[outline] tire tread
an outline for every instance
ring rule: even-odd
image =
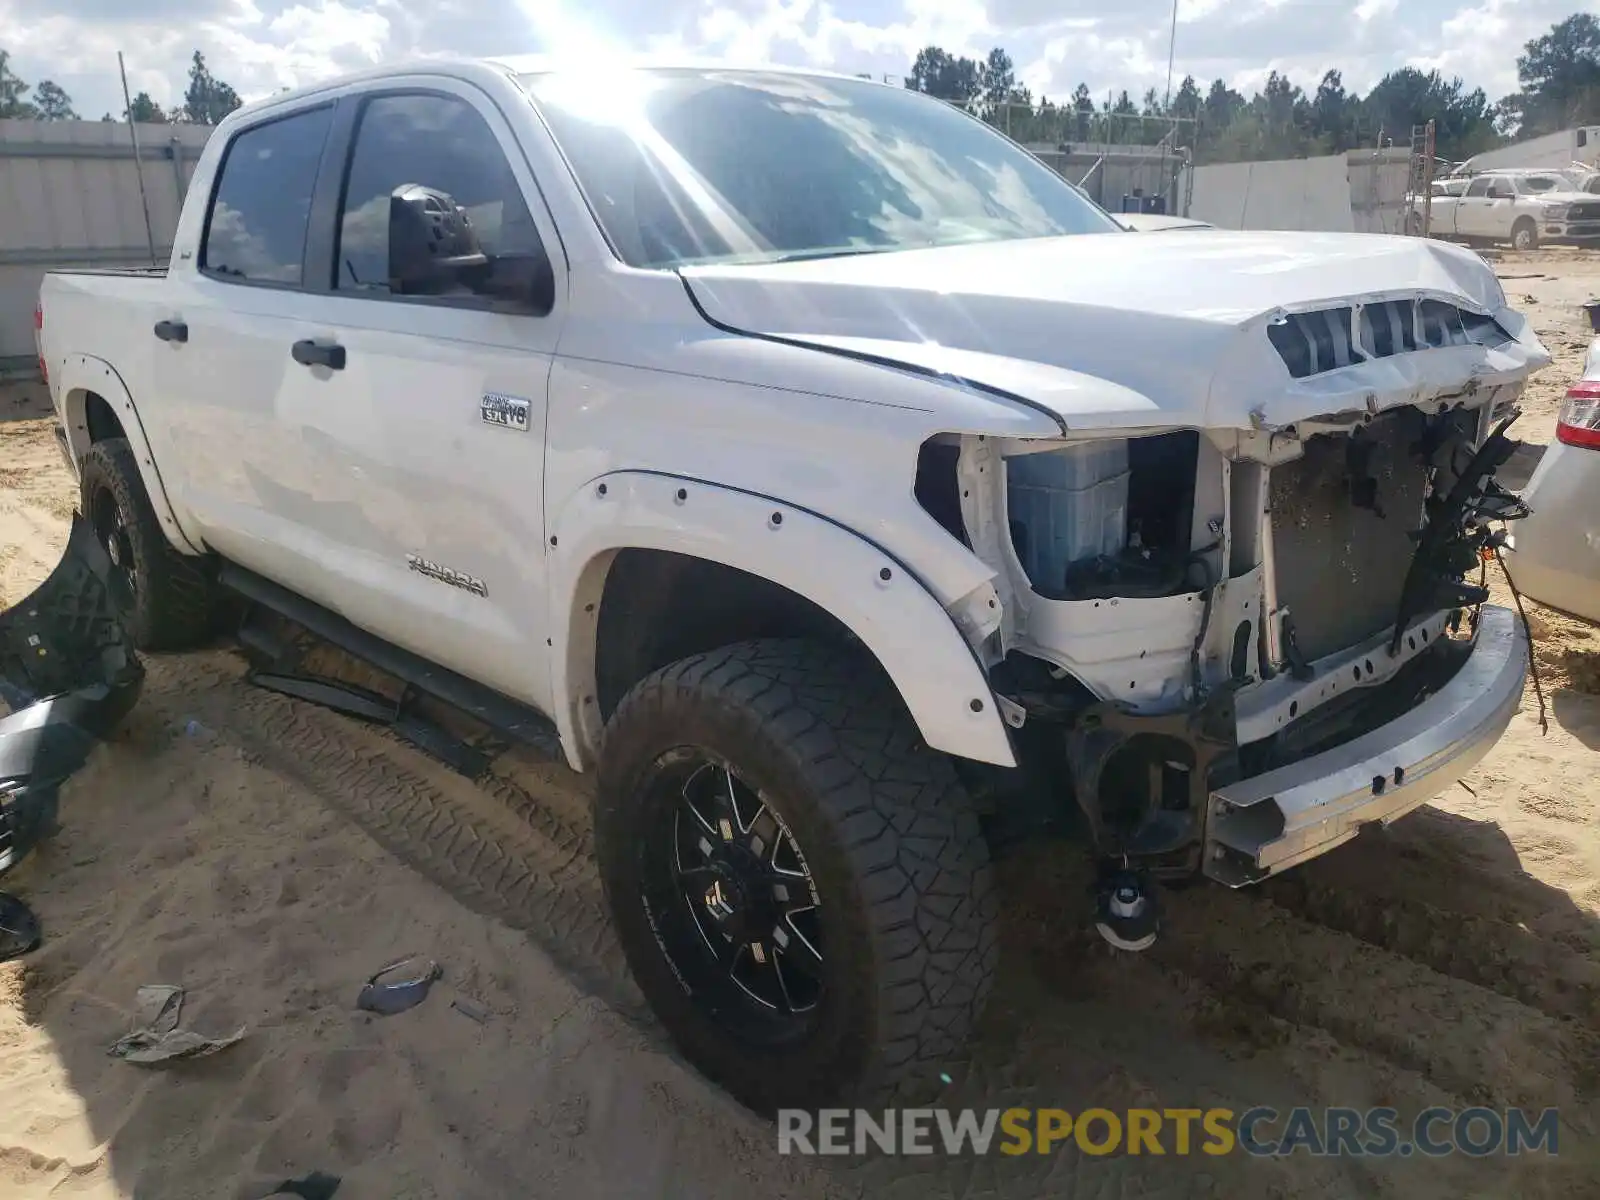
[[[81,469],[82,510],[88,516],[94,491],[102,484],[107,487],[128,519],[130,541],[142,584],[129,625],[135,642],[139,649],[156,651],[190,649],[208,640],[212,632],[215,587],[205,560],[180,553],[168,540],[145,490],[132,447],[124,437],[96,441],[84,457]]]
[[[772,743],[835,832],[862,901],[874,962],[867,964],[878,986],[875,1045],[854,1097],[879,1099],[916,1092],[961,1052],[988,996],[998,956],[998,900],[991,866],[974,807],[948,759],[926,747],[893,687],[876,664],[825,644],[796,640],[761,640],[727,646],[665,666],[630,689],[609,721],[600,763],[600,793],[615,796],[619,781],[609,776],[610,749],[640,723],[650,724],[682,705],[713,705],[729,710]]]

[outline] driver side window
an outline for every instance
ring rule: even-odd
[[[1480,178],[1473,181],[1469,186],[1466,192],[1466,196],[1471,197],[1483,197],[1487,196],[1491,180],[1484,178]]]
[[[484,263],[441,275],[438,286],[422,289],[434,300],[505,295],[494,286],[497,263],[549,263],[523,193],[493,132],[470,103],[451,96],[420,93],[376,96],[364,104],[351,149],[339,215],[335,289],[341,292],[392,295],[419,291],[393,276],[391,229],[402,216],[424,221],[424,211],[432,212],[436,237],[439,224],[437,194],[425,204],[413,200],[414,213],[402,213],[396,194],[416,196],[420,190],[444,194],[459,206],[467,222],[446,222],[454,237]]]

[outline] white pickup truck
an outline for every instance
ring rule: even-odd
[[[1193,231],[1181,238],[1130,234],[1014,143],[948,105],[903,89],[812,73],[710,68],[599,70],[431,61],[361,74],[242,108],[219,127],[196,170],[165,273],[53,272],[41,289],[39,345],[85,510],[133,589],[132,629],[146,648],[178,648],[208,639],[221,590],[281,613],[528,741],[549,734],[576,771],[598,771],[595,845],[615,924],[640,986],[689,1059],[760,1110],[878,1096],[949,1069],[987,995],[998,949],[989,832],[1076,821],[1103,868],[1096,923],[1115,945],[1140,949],[1154,936],[1157,881],[1203,875],[1230,887],[1261,880],[1417,808],[1487,754],[1518,705],[1526,668],[1525,632],[1471,584],[1496,522],[1518,507],[1492,480],[1518,392],[1548,355],[1472,252],[1412,238]]]
[[[1436,184],[1427,223],[1430,236],[1474,242],[1510,243],[1516,250],[1532,250],[1542,242],[1591,242],[1600,238],[1600,196],[1589,190],[1600,176],[1587,176],[1582,182],[1567,172],[1511,170],[1482,174],[1470,180]],[[1413,207],[1413,232],[1420,232],[1421,208]],[[1449,189],[1448,194],[1440,194],[1441,185]]]

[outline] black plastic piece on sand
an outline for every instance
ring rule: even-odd
[[[269,1196],[294,1196],[306,1200],[331,1200],[341,1183],[341,1177],[318,1171],[314,1171],[301,1179],[283,1181],[273,1192]]]
[[[393,1015],[410,1009],[425,999],[434,981],[441,977],[442,971],[437,962],[409,957],[388,965],[368,979],[357,999],[357,1007],[381,1015]]]
[[[0,719],[0,874],[12,867],[55,828],[59,786],[86,761],[96,741],[105,737],[139,699],[144,673],[122,620],[128,597],[121,595],[106,552],[82,517],[75,514],[64,558],[38,588],[0,616],[0,696],[14,711]]]
[[[42,942],[42,928],[37,917],[27,905],[10,894],[0,892],[0,962],[8,961],[22,956],[37,948]]]

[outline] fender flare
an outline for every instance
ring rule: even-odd
[[[203,544],[184,529],[168,494],[133,399],[121,376],[109,362],[92,356],[71,352],[54,371],[54,385],[58,390],[62,427],[76,473],[91,444],[87,418],[87,397],[90,392],[100,394],[117,416],[134,453],[144,489],[167,537],[178,551],[196,556],[205,553]]]
[[[642,471],[620,471],[593,479],[560,508],[552,529],[555,550],[549,558],[553,624],[552,683],[556,723],[571,766],[581,771],[595,760],[603,729],[594,683],[599,607],[612,560],[623,549],[664,550],[705,559],[754,574],[804,597],[839,619],[874,655],[895,686],[927,744],[938,751],[1004,767],[1018,765],[1009,734],[986,676],[951,615],[903,564],[849,529],[781,501],[696,480]]]

